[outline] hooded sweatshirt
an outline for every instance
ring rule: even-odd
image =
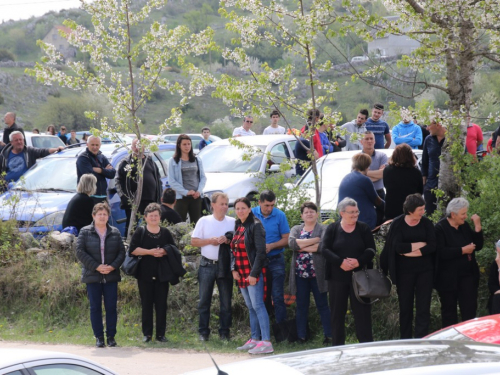
[[[417,149],[422,143],[422,131],[420,127],[412,122],[408,123],[401,122],[392,129],[392,137],[397,145],[405,143],[409,145],[413,149]]]

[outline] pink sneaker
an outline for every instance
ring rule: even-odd
[[[248,353],[251,354],[269,354],[274,352],[274,350],[272,345],[269,341],[269,343],[263,342],[265,341],[261,341],[252,349],[248,350]]]
[[[247,351],[256,347],[258,343],[258,341],[251,339],[249,339],[243,346],[237,347],[237,350]]]

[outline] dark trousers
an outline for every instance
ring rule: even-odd
[[[166,331],[167,301],[169,286],[169,282],[149,281],[138,280],[138,286],[141,300],[142,314],[142,330],[144,336],[152,336],[153,330],[153,307],[156,314],[156,336],[164,336]]]
[[[296,316],[297,334],[300,339],[307,339],[307,329],[310,300],[311,291],[315,299],[316,307],[320,317],[325,337],[332,337],[331,320],[331,313],[328,304],[327,292],[321,293],[319,289],[316,277],[312,278],[303,278],[295,275],[296,281]]]
[[[117,315],[117,282],[108,282],[106,283],[90,283],[86,284],[90,307],[90,318],[93,331],[95,337],[104,337],[104,330],[102,316],[102,302],[104,298],[104,304],[106,316],[106,337],[113,337],[116,335]]]
[[[204,262],[203,257],[198,272],[199,296],[198,313],[199,311],[199,334],[208,336],[210,333],[209,323],[210,317],[210,311],[214,286],[216,282],[219,293],[220,308],[219,317],[219,334],[229,334],[230,328],[232,324],[231,299],[232,300],[233,278],[217,278],[218,270],[218,264],[211,264]]]
[[[125,234],[129,233],[128,232],[129,225],[130,223],[132,210],[130,206],[128,206],[124,208],[124,209],[126,216],[126,221]],[[156,203],[158,202],[148,201],[141,201],[137,211],[138,214],[143,215],[144,215],[144,211],[147,206],[151,203]],[[137,226],[137,221],[135,223]]]
[[[373,341],[371,315],[371,305],[365,305],[361,303],[356,299],[351,282],[341,282],[333,280],[328,280],[328,289],[330,302],[331,314],[332,338],[333,346],[345,345],[345,320],[349,298],[355,322],[356,335],[360,343]]]
[[[451,291],[440,291],[439,294],[441,304],[442,326],[444,328],[458,323],[457,302],[460,310],[462,321],[470,320],[476,317],[478,293],[478,284],[477,280],[474,276],[470,275],[471,276],[459,277],[457,290]]]
[[[279,255],[269,257],[269,263],[266,269],[267,273],[267,294],[265,303],[267,312],[270,318],[274,314],[276,323],[281,323],[285,322],[287,318],[286,311],[286,306],[284,300],[285,263],[284,258],[284,253],[277,254]]]
[[[494,294],[491,298],[491,304],[489,310],[489,311],[491,315],[496,314],[500,314],[500,294]]]
[[[377,226],[382,224],[384,220],[383,221],[385,214],[385,209],[384,205],[381,205],[377,207],[376,206],[377,222],[376,224]],[[376,190],[377,194],[381,199],[385,201],[386,194],[384,189],[378,189],[380,190]]]
[[[195,199],[190,196],[185,196],[181,199],[177,200],[174,209],[181,217],[182,221],[185,222],[188,214],[189,214],[191,224],[192,223],[196,223],[201,218],[202,204],[202,197]]]
[[[428,334],[430,321],[430,309],[433,284],[433,270],[412,273],[404,272],[397,273],[397,290],[400,312],[400,333],[401,339],[412,338],[413,309],[415,304],[416,309],[415,326],[415,338],[422,338]]]
[[[425,205],[426,215],[429,216],[436,210],[437,206],[437,198],[435,194],[428,188],[424,188],[424,192],[423,197],[424,195]]]

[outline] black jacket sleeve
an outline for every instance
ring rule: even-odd
[[[120,266],[121,266],[125,259],[125,249],[123,241],[120,234],[117,229],[113,229],[113,234],[116,238],[116,242],[118,247],[118,253],[116,258],[115,259],[109,266],[113,267],[116,270],[118,270]]]
[[[265,262],[267,257],[266,250],[266,236],[265,231],[263,225],[259,222],[260,223],[255,223],[253,232],[255,248],[256,248],[256,255],[255,260],[250,273],[250,276],[259,277],[263,267],[265,266]]]
[[[376,251],[376,247],[374,238],[372,233],[368,225],[364,225],[362,228],[363,241],[365,245],[365,250],[360,257],[357,258],[360,267],[364,267],[366,265],[371,262],[375,255]]]
[[[333,248],[333,243],[335,239],[335,234],[337,230],[339,223],[331,223],[326,229],[324,233],[323,237],[321,241],[322,254],[324,258],[334,266],[340,267],[343,261],[343,259],[338,256]]]
[[[77,243],[76,256],[79,261],[83,264],[86,269],[91,270],[96,270],[101,264],[95,260],[88,252],[86,244],[87,237],[90,233],[86,230],[82,230],[77,238]]]
[[[499,269],[498,264],[494,261],[493,261],[490,267],[489,277],[488,282],[488,288],[491,294],[493,294],[499,290],[500,290],[499,272],[498,269]]]

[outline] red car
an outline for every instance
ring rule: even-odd
[[[428,339],[444,339],[448,340],[471,341],[495,344],[500,344],[500,314],[497,314],[474,319],[444,328],[425,337]]]

